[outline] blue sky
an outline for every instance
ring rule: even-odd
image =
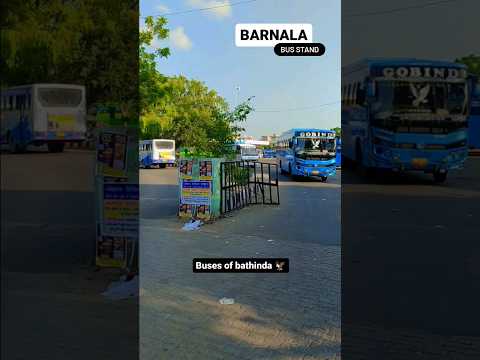
[[[341,9],[339,0],[259,0],[237,5],[238,0],[229,0],[232,5],[210,10],[166,16],[171,34],[168,44],[172,55],[158,63],[158,70],[167,75],[181,75],[203,81],[210,88],[214,89],[232,105],[236,105],[237,97],[241,101],[254,95],[253,104],[256,110],[245,123],[246,135],[259,136],[282,132],[294,127],[330,128],[340,125],[340,91]],[[313,27],[313,40],[325,44],[326,54],[320,57],[277,57],[271,48],[236,48],[234,41],[235,23],[263,23],[311,23]],[[142,16],[202,8],[225,4],[226,0],[141,0],[140,10]],[[320,105],[332,102],[336,104],[325,106]]]

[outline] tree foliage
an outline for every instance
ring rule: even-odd
[[[2,73],[2,85],[7,86],[44,82],[81,84],[87,86],[87,101],[91,104],[95,102],[115,102],[121,104],[126,112],[137,112],[138,88],[137,77],[125,75],[138,69],[138,56],[135,55],[138,49],[138,1],[94,0],[73,0],[69,1],[59,0],[46,1],[24,0],[10,0],[6,6],[2,24],[2,61],[0,65]]]
[[[476,55],[472,54],[470,55],[456,59],[456,62],[464,64],[467,66],[469,73],[473,74],[479,77],[480,77],[480,55]]]
[[[156,105],[149,111],[142,115],[141,120],[142,138],[146,139],[159,138],[168,138],[175,139],[178,147],[185,147],[196,153],[202,152],[211,156],[220,156],[229,150],[226,144],[233,143],[243,129],[240,125],[252,110],[249,102],[243,103],[231,112],[225,100],[198,80],[191,80],[181,76],[167,78],[164,85],[165,92],[161,98],[157,100]]]
[[[169,33],[168,29],[166,28],[167,20],[161,16],[155,19],[152,17],[147,17],[139,34],[139,83],[140,111],[142,115],[147,113],[153,109],[158,103],[158,102],[166,93],[165,87],[167,78],[157,71],[156,64],[159,59],[168,57],[171,51],[166,47],[153,49],[154,42],[166,39]]]
[[[336,132],[336,136],[339,137],[341,137],[341,127],[334,127],[336,128],[332,128],[331,130]]]
[[[183,76],[174,76],[168,77],[160,73],[157,68],[159,62],[170,55],[169,49],[164,47],[153,47],[160,41],[168,38],[167,20],[163,18],[154,19],[148,16],[140,33],[139,55],[140,61],[140,92],[141,116],[140,120],[141,138],[145,139],[162,138],[175,139],[177,147],[184,148],[183,155],[188,156],[222,156],[229,153],[231,148],[227,145],[233,143],[243,130],[240,125],[247,117],[249,113],[253,110],[248,101],[238,106],[234,110],[230,110],[226,101],[213,90],[209,89],[203,82],[187,78]]]

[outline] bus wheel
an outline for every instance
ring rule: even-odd
[[[162,168],[166,168],[166,164],[162,163],[160,165],[159,163],[159,168],[164,169]]]
[[[447,176],[447,172],[445,172],[441,173],[437,171],[433,173],[434,181],[436,183],[444,183],[446,180]]]
[[[327,177],[326,176],[322,176],[321,179],[322,182],[327,182]]]
[[[52,153],[59,153],[64,151],[64,143],[49,143],[47,144],[48,148],[48,151]]]

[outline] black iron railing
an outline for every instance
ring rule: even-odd
[[[221,172],[220,177],[221,187],[221,213],[224,214],[254,204],[275,205],[279,205],[278,168],[277,164],[268,163],[253,161],[230,161],[221,163]]]

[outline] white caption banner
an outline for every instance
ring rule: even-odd
[[[237,47],[273,47],[278,43],[309,43],[313,42],[313,30],[311,24],[275,24],[252,23],[248,24],[236,24],[235,31],[235,43]]]

